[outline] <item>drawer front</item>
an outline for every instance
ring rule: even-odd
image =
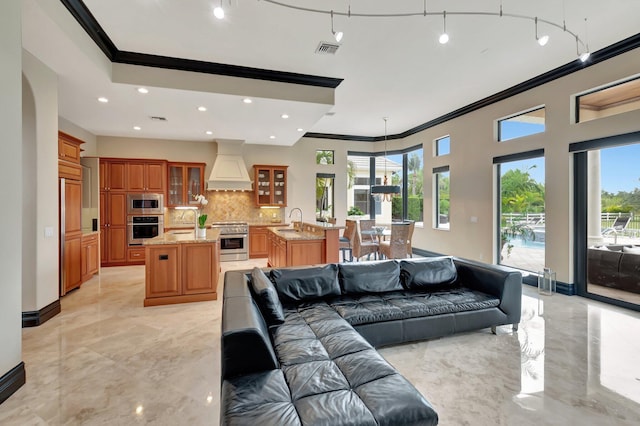
[[[139,248],[135,247],[137,248],[129,248],[127,252],[127,257],[128,261],[134,262],[143,261],[145,260],[145,249],[143,248]]]

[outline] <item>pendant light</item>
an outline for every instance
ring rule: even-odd
[[[400,186],[396,185],[388,185],[387,168],[387,123],[388,117],[383,117],[384,123],[385,123],[384,132],[385,149],[384,150],[384,167],[385,171],[384,174],[383,185],[371,185],[371,194],[373,194],[377,201],[391,201],[393,197],[400,194],[401,190]]]

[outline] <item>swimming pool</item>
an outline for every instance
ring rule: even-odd
[[[524,240],[520,237],[515,237],[510,240],[509,244],[513,245],[515,247],[520,247],[538,249],[544,250],[545,246],[545,241],[529,240],[531,239]]]

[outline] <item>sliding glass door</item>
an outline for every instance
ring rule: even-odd
[[[640,143],[621,146],[615,146],[589,150],[581,156],[586,162],[586,225],[587,229],[586,250],[586,281],[585,290],[588,294],[633,304],[640,305],[640,170],[637,163],[640,158]]]

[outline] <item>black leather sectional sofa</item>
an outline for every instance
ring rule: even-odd
[[[450,257],[398,260],[264,270],[228,271],[225,276],[221,342],[222,358],[221,425],[437,425],[438,416],[431,404],[402,376],[377,353],[375,347],[433,338],[464,331],[512,324],[515,330],[520,319],[522,282],[520,273],[498,266],[482,264]]]

